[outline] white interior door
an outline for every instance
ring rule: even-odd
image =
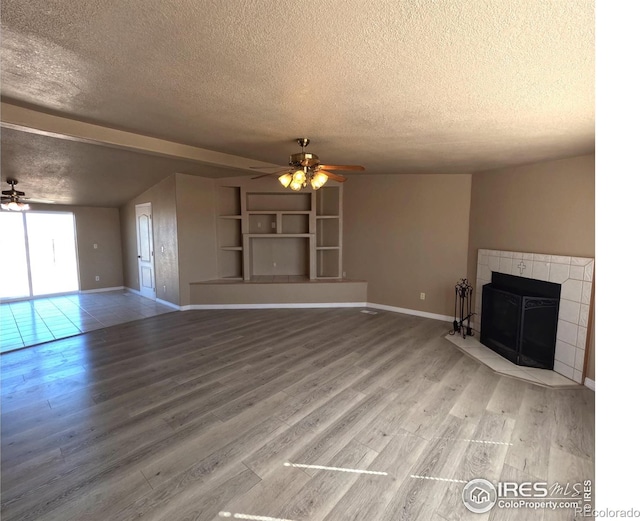
[[[143,204],[136,205],[136,218],[137,238],[138,256],[139,286],[141,295],[148,298],[156,299],[155,282],[153,240],[152,215],[151,202]]]

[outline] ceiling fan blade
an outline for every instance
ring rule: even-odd
[[[348,179],[347,178],[341,175],[337,174],[324,170],[318,170],[315,172],[321,172],[327,176],[330,179],[334,180],[338,182],[344,182]]]
[[[364,171],[365,167],[358,165],[327,165],[321,164],[317,167],[324,170],[332,170],[353,171]]]
[[[252,179],[258,179],[271,176],[276,176],[286,172],[290,171],[290,169],[286,169],[261,175],[254,177],[250,178]]]
[[[255,170],[262,170],[267,171],[265,170],[284,169],[288,169],[289,167],[282,166],[262,167],[252,167],[254,166],[248,168]]]
[[[26,202],[30,203],[34,203],[51,204],[56,202],[54,200],[26,197],[21,197],[20,200]]]

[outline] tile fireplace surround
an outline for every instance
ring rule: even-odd
[[[492,271],[561,284],[560,304],[554,365],[554,371],[578,383],[582,383],[587,333],[591,302],[594,259],[544,254],[480,249],[478,255],[476,284],[474,288],[475,302],[473,328],[480,332],[482,296],[482,286],[491,282]]]

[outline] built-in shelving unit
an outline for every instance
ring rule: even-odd
[[[342,270],[342,188],[338,186],[329,186],[318,191],[316,203],[317,213],[316,231],[317,237],[316,254],[317,278],[337,279],[341,278]]]
[[[240,200],[241,194],[240,186],[218,186],[217,191],[217,210],[218,214],[217,223],[218,242],[219,246],[218,267],[220,278],[235,280],[243,280],[242,263],[242,220]]]
[[[310,279],[340,279],[342,270],[342,185],[328,183],[318,191],[304,191],[298,192],[284,191],[271,181],[265,182],[238,179],[236,187],[234,181],[227,179],[225,185],[218,186],[217,222],[220,278],[250,281],[268,276],[281,277],[285,276],[304,277]]]

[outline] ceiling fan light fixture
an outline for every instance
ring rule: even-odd
[[[284,188],[288,188],[292,182],[293,178],[292,174],[288,172],[280,176],[279,177],[278,179]]]
[[[14,179],[7,179],[6,182],[11,186],[10,190],[2,191],[2,200],[0,204],[0,208],[3,210],[16,211],[26,211],[30,209],[30,205],[19,200],[26,194],[24,192],[16,190],[14,186],[18,184],[18,181]]]
[[[316,172],[311,179],[310,182],[311,185],[314,190],[318,190],[320,188],[327,182],[328,178],[328,177],[325,173],[321,172]]]
[[[297,184],[304,186],[306,183],[307,176],[305,171],[301,169],[295,171],[292,175],[292,181]]]
[[[296,141],[302,149],[302,152],[290,155],[288,167],[249,167],[253,169],[274,168],[279,169],[272,173],[267,173],[251,179],[258,179],[269,176],[278,175],[278,179],[284,188],[288,188],[296,192],[305,188],[310,184],[314,191],[323,187],[330,180],[340,183],[346,182],[347,178],[332,171],[348,170],[351,171],[364,171],[365,167],[358,165],[344,165],[322,164],[317,155],[305,152],[305,148],[311,141],[307,138],[298,138]]]
[[[13,201],[11,201],[7,203],[2,203],[0,206],[2,210],[17,211],[26,211],[31,209],[29,205],[30,204]]]
[[[303,184],[301,183],[299,183],[294,180],[293,180],[289,186],[290,189],[294,191],[299,191],[303,188]]]

